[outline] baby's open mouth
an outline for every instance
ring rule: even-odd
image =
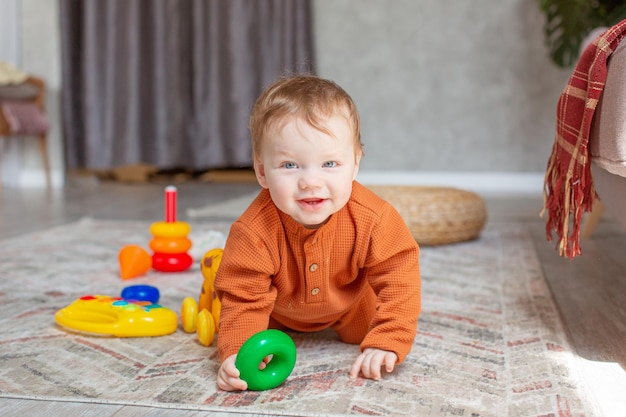
[[[320,198],[309,198],[305,199],[299,200],[300,204],[309,207],[316,207],[324,203],[327,200]]]

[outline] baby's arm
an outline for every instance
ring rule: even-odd
[[[421,310],[421,285],[419,265],[419,247],[397,211],[388,205],[379,222],[373,230],[366,263],[368,280],[377,296],[376,312],[370,324],[370,329],[360,346],[364,354],[368,349],[377,349],[388,352],[394,352],[397,357],[396,363],[402,363],[410,351],[417,333],[418,318]],[[384,364],[389,364],[389,360],[385,360]]]
[[[237,356],[236,354],[230,356],[223,361],[218,371],[217,380],[218,387],[223,390],[227,391],[246,390],[247,388],[247,383],[239,378],[240,374],[239,370],[235,367],[235,361]]]
[[[365,378],[376,380],[381,379],[381,368],[384,366],[387,373],[391,373],[399,357],[393,352],[372,348],[366,348],[357,358],[353,364],[350,373],[350,378],[355,379],[359,374],[360,371]]]

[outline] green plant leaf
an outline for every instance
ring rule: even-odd
[[[582,41],[591,31],[598,27],[603,26],[611,27],[626,17],[626,1],[606,0],[536,0],[546,18],[544,29],[545,42],[549,50],[551,59],[560,67],[570,67],[577,62]]]

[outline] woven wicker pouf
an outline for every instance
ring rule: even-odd
[[[368,186],[372,191],[393,205],[403,218],[417,242],[421,245],[440,245],[454,243],[474,239],[478,237],[486,222],[487,216],[485,204],[482,198],[475,193],[454,188],[446,187],[398,186]]]

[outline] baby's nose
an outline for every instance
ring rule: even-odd
[[[317,188],[321,186],[321,181],[319,176],[311,172],[304,173],[300,178],[298,186],[302,189],[308,189]]]

